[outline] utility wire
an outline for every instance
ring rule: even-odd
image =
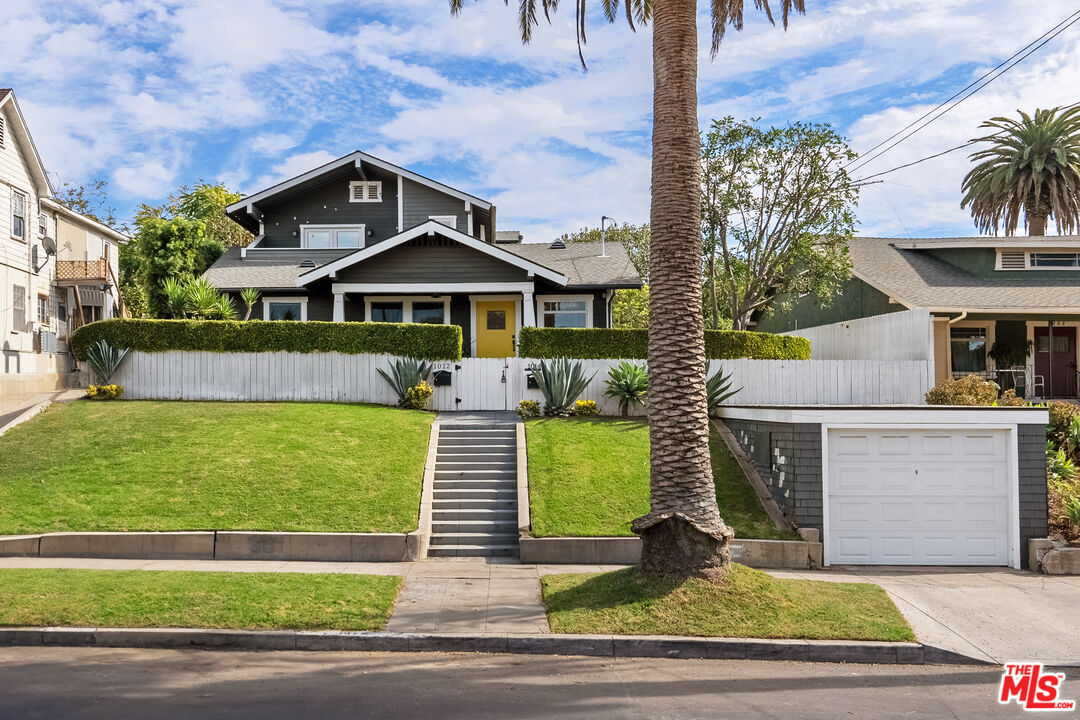
[[[965,87],[937,106],[867,151],[867,155],[849,163],[852,171],[857,170],[881,156],[949,112],[1040,49],[1067,29],[1080,20],[1080,11],[1076,11],[982,76]],[[902,134],[903,136],[875,154],[874,151]],[[903,134],[913,127],[918,126],[906,134]]]

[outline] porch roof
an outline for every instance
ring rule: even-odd
[[[935,312],[1080,314],[1080,273],[1073,279],[1007,276],[990,278],[977,275],[919,250],[897,247],[903,244],[911,244],[911,239],[862,237],[854,240],[850,246],[854,275],[906,307],[926,307]],[[921,245],[932,244],[934,240],[919,240]]]

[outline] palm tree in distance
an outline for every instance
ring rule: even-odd
[[[624,10],[629,26],[653,22],[653,130],[652,137],[650,279],[648,351],[649,383],[648,399],[651,449],[650,512],[632,523],[632,530],[643,538],[640,569],[647,573],[678,576],[693,574],[713,575],[730,561],[728,542],[735,534],[720,518],[710,464],[702,296],[699,130],[697,114],[697,0],[601,0],[607,20],[613,23]],[[728,26],[742,30],[746,0],[712,0],[712,52],[715,56]],[[559,0],[517,0],[522,42],[529,43],[540,9],[549,22]],[[585,66],[581,47],[586,41],[585,0],[574,0],[579,56]],[[804,0],[779,0],[784,28],[792,11],[805,13]],[[774,21],[768,0],[753,0],[754,7]],[[451,14],[462,10],[462,0],[450,0]]]
[[[1048,217],[1054,216],[1058,234],[1074,234],[1080,226],[1080,103],[1066,108],[1036,109],[1033,117],[1019,110],[1020,119],[995,117],[980,126],[997,132],[971,141],[990,143],[988,147],[971,154],[970,159],[978,163],[965,176],[962,186],[964,194],[961,207],[969,207],[979,231],[997,233],[1000,226],[1008,237],[1015,233],[1022,214],[1030,236],[1045,236]]]

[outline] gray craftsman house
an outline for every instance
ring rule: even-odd
[[[252,195],[226,209],[229,217],[256,235],[249,247],[230,249],[204,274],[213,284],[235,296],[245,287],[256,287],[263,295],[252,316],[266,320],[405,322],[461,325],[466,355],[477,357],[514,356],[518,331],[523,326],[562,327],[609,327],[613,292],[617,289],[641,287],[641,280],[619,243],[524,244],[520,232],[496,230],[496,207],[488,201],[358,151]]]

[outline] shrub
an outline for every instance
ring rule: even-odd
[[[142,352],[160,352],[172,350],[231,352],[263,352],[282,351],[301,352],[382,353],[436,360],[457,360],[461,358],[462,334],[459,326],[392,323],[369,323],[225,321],[121,319],[111,319],[83,325],[72,335],[72,349],[78,359],[86,359],[87,348],[99,340],[105,340],[115,347],[123,347]]]
[[[600,409],[596,402],[591,400],[577,400],[574,406],[573,414],[579,416],[596,416],[600,415]]]
[[[928,405],[974,406],[994,406],[998,399],[998,386],[993,382],[974,375],[969,375],[959,379],[947,379],[924,395]]]
[[[1065,402],[1059,401],[1051,401],[1049,404],[1049,426],[1052,433],[1063,439],[1066,432],[1074,419],[1080,416],[1080,406]]]
[[[519,356],[539,359],[565,357],[581,359],[645,359],[647,355],[647,330],[618,329],[542,328],[522,327],[520,333]],[[728,359],[741,358],[802,360],[810,358],[810,342],[801,337],[742,331],[722,331],[706,330],[705,334],[706,356],[712,359]]]
[[[125,360],[129,352],[127,348],[119,349],[111,345],[105,340],[98,340],[87,349],[86,358],[99,382],[106,385]]]
[[[1015,389],[1010,389],[1001,393],[1001,394],[997,401],[997,405],[1002,406],[1010,406],[1017,407],[1026,405],[1026,401],[1022,398],[1016,396]]]
[[[114,384],[108,385],[89,385],[87,391],[87,396],[92,399],[97,400],[108,400],[117,399],[122,396],[123,390],[122,386]]]
[[[1074,496],[1067,499],[1064,503],[1064,516],[1077,527],[1080,528],[1080,498]]]
[[[1076,479],[1078,472],[1073,460],[1069,457],[1064,448],[1055,448],[1053,441],[1048,441],[1046,449],[1047,463],[1047,473],[1050,480],[1058,482],[1068,482]]]
[[[405,395],[403,405],[408,408],[419,410],[425,409],[434,393],[434,388],[422,379],[418,384],[407,389]]]
[[[644,406],[648,385],[647,371],[645,366],[625,360],[609,370],[606,385],[605,396],[618,399],[620,413],[627,417],[630,405]]]
[[[523,419],[528,418],[538,417],[541,413],[540,403],[535,400],[520,400],[516,413]]]
[[[560,358],[550,361],[542,360],[539,365],[533,365],[530,369],[536,379],[545,401],[543,410],[545,415],[554,416],[565,416],[571,414],[571,407],[591,381],[596,372],[586,378],[582,363],[564,358]]]
[[[391,361],[389,373],[380,368],[376,368],[379,375],[384,378],[398,396],[398,404],[403,407],[411,407],[409,395],[410,390],[422,384],[426,384],[426,379],[431,375],[432,367],[431,363],[417,358],[396,358]]]
[[[719,368],[716,374],[709,377],[710,368],[710,364],[707,360],[706,365],[706,386],[707,394],[708,412],[711,413],[725,401],[740,392],[742,388],[731,390],[731,374],[724,375],[722,367]]]

